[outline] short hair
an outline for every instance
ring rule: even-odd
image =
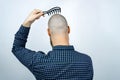
[[[51,16],[48,22],[48,26],[51,32],[54,33],[65,33],[66,32],[68,28],[68,24],[66,19],[63,15],[57,14],[53,14],[55,15]]]

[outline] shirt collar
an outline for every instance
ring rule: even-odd
[[[66,46],[62,45],[56,45],[58,46],[53,46],[53,50],[74,50],[74,47],[71,45]]]

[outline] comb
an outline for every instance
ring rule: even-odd
[[[46,14],[51,15],[52,14],[56,14],[61,12],[61,8],[59,7],[54,7],[46,11],[43,11],[44,15]]]

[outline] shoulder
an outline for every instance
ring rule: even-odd
[[[92,61],[90,56],[84,53],[83,53],[76,51],[75,50],[76,55],[80,58],[80,60],[86,61],[90,61],[91,62]]]

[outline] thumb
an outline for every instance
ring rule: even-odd
[[[35,17],[37,18],[35,19],[39,18],[44,15],[43,12],[39,12],[41,13],[37,13]]]

